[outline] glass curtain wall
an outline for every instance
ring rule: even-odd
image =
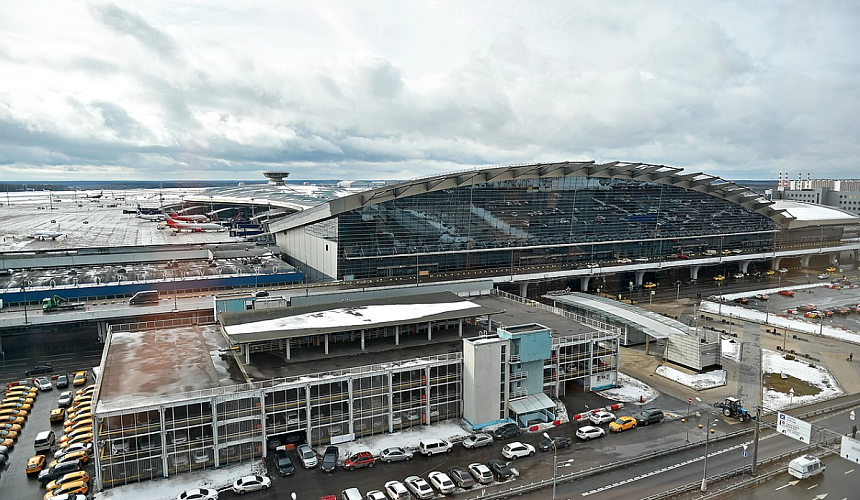
[[[734,204],[702,193],[660,184],[620,179],[592,179],[581,176],[496,182],[443,190],[388,201],[340,214],[336,233],[329,231],[329,237],[339,242],[339,277],[410,276],[461,271],[492,270],[496,272],[513,272],[537,266],[573,266],[625,257],[663,258],[683,252],[689,254],[710,250],[735,252],[773,249],[773,232],[779,228],[767,217]]]

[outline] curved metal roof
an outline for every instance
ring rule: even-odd
[[[435,191],[491,182],[521,179],[578,176],[597,178],[616,178],[658,183],[704,193],[725,200],[766,216],[784,228],[794,228],[797,217],[785,208],[774,207],[774,202],[747,188],[719,177],[702,173],[682,173],[684,169],[653,164],[622,162],[614,162],[599,164],[593,161],[573,162],[542,163],[481,168],[442,174],[414,179],[338,198],[285,218],[272,224],[270,228],[272,232],[286,230],[324,220],[348,211],[391,200]],[[815,224],[845,224],[846,220],[838,221],[830,219],[819,221]]]

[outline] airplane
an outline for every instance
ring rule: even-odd
[[[169,214],[166,218],[167,225],[172,228],[176,229],[177,232],[186,229],[194,232],[209,231],[225,231],[226,229],[221,225],[214,223],[199,223],[174,220]]]
[[[87,194],[86,193],[85,198],[92,199],[97,199],[102,198],[103,194],[103,190],[98,194],[91,195]]]
[[[154,222],[163,221],[166,217],[162,214],[143,214],[139,212],[135,216],[146,221]]]
[[[59,232],[60,224],[57,224],[57,231],[48,231],[50,230],[36,232],[32,234],[31,233],[31,237],[37,240],[43,241],[48,240],[55,240],[59,237],[65,235],[65,233]]]
[[[179,215],[175,212],[171,212],[170,217],[177,221],[196,222],[208,222],[210,219],[203,215]]]

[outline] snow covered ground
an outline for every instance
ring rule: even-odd
[[[620,402],[629,403],[640,401],[640,397],[643,398],[645,403],[649,403],[658,397],[660,393],[645,383],[639,380],[619,372],[618,375],[618,381],[619,387],[597,392],[597,394],[605,398]]]
[[[737,361],[739,360],[739,355],[740,343],[731,339],[722,339],[721,345],[722,357]]]
[[[763,407],[773,410],[781,410],[796,406],[805,405],[838,397],[844,393],[834,378],[826,368],[809,364],[809,363],[796,360],[785,360],[780,353],[764,349],[762,353],[762,363],[763,373],[784,373],[807,382],[821,389],[820,393],[816,395],[791,397],[790,394],[779,392],[765,388],[763,392]]]
[[[664,365],[658,367],[656,371],[657,374],[673,381],[689,387],[695,390],[703,390],[726,385],[726,370],[717,370],[696,374],[688,374],[668,366]]]

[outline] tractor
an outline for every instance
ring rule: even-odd
[[[724,402],[720,402],[714,403],[714,407],[721,408],[724,416],[737,418],[740,422],[744,422],[750,418],[748,410],[744,408],[740,400],[734,397],[727,397]]]

